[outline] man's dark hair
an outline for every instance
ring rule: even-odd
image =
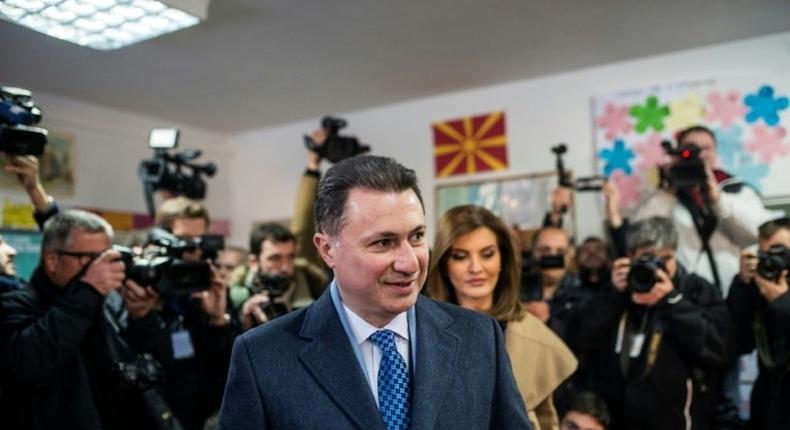
[[[716,141],[716,137],[713,131],[707,127],[700,125],[696,125],[682,130],[676,134],[676,139],[678,146],[682,146],[684,141],[689,134],[699,132],[708,134],[713,140],[715,145]]]
[[[354,188],[363,188],[383,192],[399,193],[410,189],[416,194],[424,211],[424,205],[414,170],[406,168],[391,158],[378,156],[362,155],[341,161],[330,168],[319,183],[316,199],[314,216],[317,231],[333,236],[339,233],[344,223],[344,211],[349,192]]]
[[[786,217],[782,217],[780,218],[768,221],[760,225],[758,229],[758,235],[760,240],[766,240],[770,238],[779,231],[783,229],[790,230],[790,218]]]
[[[268,240],[272,242],[295,242],[296,239],[294,235],[290,230],[278,223],[270,222],[272,223],[263,223],[255,226],[250,234],[250,251],[257,259],[262,249],[262,245],[264,241]]]
[[[610,417],[607,405],[602,399],[593,392],[585,391],[586,392],[581,392],[573,396],[565,414],[566,415],[571,412],[587,415],[596,420],[604,429],[608,427],[610,423]]]

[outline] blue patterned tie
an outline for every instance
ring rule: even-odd
[[[389,330],[379,330],[369,337],[382,351],[382,357],[378,372],[378,396],[380,413],[387,429],[392,430],[406,430],[409,426],[409,378],[406,363],[397,350],[394,340],[394,333]]]

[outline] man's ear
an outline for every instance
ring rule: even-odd
[[[45,251],[42,256],[42,260],[44,271],[49,275],[51,275],[57,271],[58,260],[58,256],[56,252],[50,251]]]
[[[335,264],[335,245],[333,241],[329,236],[324,233],[315,233],[313,239],[313,243],[316,248],[324,261],[329,268],[334,268]]]

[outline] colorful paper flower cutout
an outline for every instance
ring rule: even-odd
[[[742,118],[746,114],[747,109],[742,102],[741,95],[736,91],[732,91],[724,95],[716,91],[712,91],[707,98],[709,105],[705,118],[709,122],[718,122],[723,127],[728,127]]]
[[[604,129],[605,131],[605,136],[607,140],[613,140],[618,137],[629,133],[634,128],[630,121],[628,106],[619,106],[610,102],[605,106],[603,115],[599,116],[596,120],[596,125]]]
[[[716,139],[716,150],[719,160],[724,167],[728,170],[734,169],[738,160],[740,155],[743,154],[742,142],[743,128],[737,125],[724,129],[713,129]]]
[[[622,140],[616,140],[612,149],[604,149],[600,151],[599,155],[604,163],[604,175],[608,177],[616,170],[622,170],[627,175],[631,175],[632,169],[630,161],[636,157],[633,151],[625,146],[625,142]]]
[[[790,146],[783,142],[786,132],[783,127],[768,127],[762,124],[757,124],[753,129],[753,137],[744,145],[744,149],[755,155],[761,162],[770,164],[775,156],[783,156],[790,153]]]
[[[627,175],[620,171],[615,171],[609,178],[617,187],[620,192],[620,204],[621,208],[628,209],[632,208],[638,203],[640,198],[641,180],[640,176],[634,175]]]
[[[729,172],[753,187],[762,192],[762,181],[768,176],[770,168],[767,164],[755,162],[749,153],[741,153],[739,163]]]
[[[767,125],[774,126],[779,123],[779,111],[787,109],[789,102],[787,97],[774,97],[774,88],[768,85],[759,88],[758,94],[751,94],[746,96],[744,100],[745,104],[749,106],[751,110],[746,116],[746,120],[751,124],[762,118]]]
[[[690,93],[685,98],[670,102],[669,106],[670,114],[665,123],[666,127],[671,130],[680,130],[698,124],[704,115],[704,109],[699,100],[699,98],[695,93]]]
[[[639,133],[644,133],[648,128],[652,128],[656,131],[661,131],[665,128],[664,120],[670,113],[669,107],[659,105],[657,96],[649,96],[646,101],[645,105],[633,105],[630,110],[630,115],[635,118],[636,122],[635,130]]]
[[[666,153],[661,145],[662,140],[660,135],[654,133],[649,136],[647,140],[635,143],[633,147],[635,152],[638,156],[638,162],[637,166],[640,170],[652,168],[664,164],[667,159]]]

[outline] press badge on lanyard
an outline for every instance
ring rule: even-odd
[[[189,332],[183,328],[183,324],[179,324],[179,329],[171,334],[171,340],[173,352],[173,358],[176,360],[190,358],[194,356],[194,347]]]

